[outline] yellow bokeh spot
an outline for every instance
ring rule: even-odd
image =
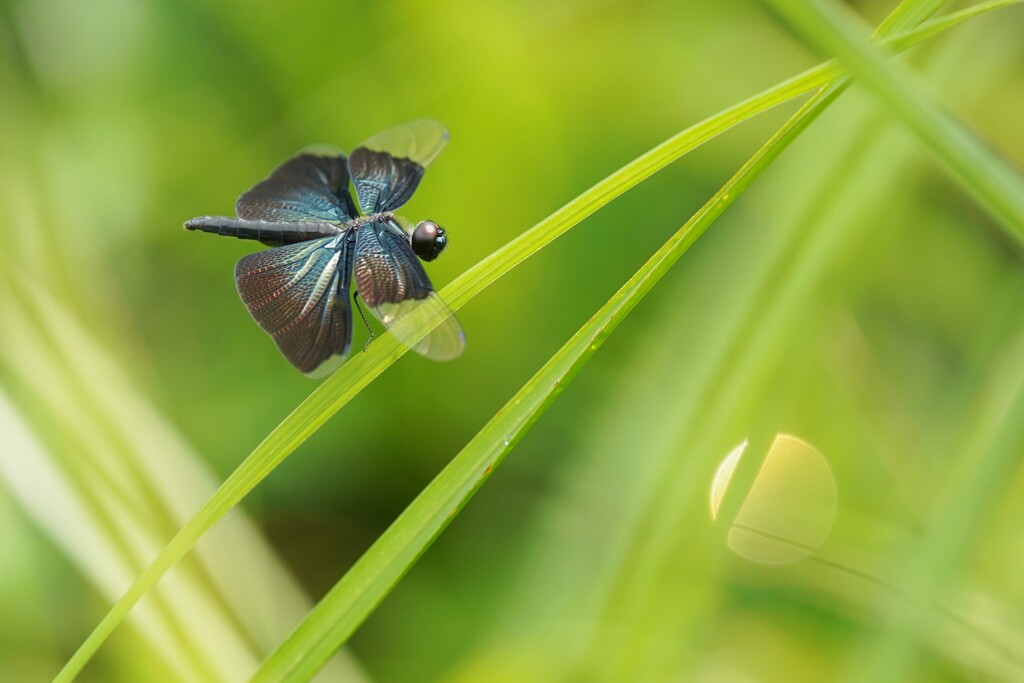
[[[825,541],[835,518],[837,506],[837,492],[834,477],[826,459],[819,451],[801,438],[779,433],[764,457],[761,467],[729,528],[727,543],[734,552],[752,561],[767,564],[786,564],[802,559],[815,552]],[[717,519],[722,500],[737,466],[749,443],[745,441],[727,455],[717,470],[711,486],[711,519]]]

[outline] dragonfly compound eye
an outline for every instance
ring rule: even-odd
[[[414,252],[425,261],[431,261],[438,257],[446,245],[446,231],[433,221],[421,221],[413,231],[411,238],[411,245]]]

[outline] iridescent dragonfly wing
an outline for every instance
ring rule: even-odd
[[[272,221],[321,221],[343,223],[358,215],[349,192],[349,174],[346,156],[328,147],[316,147],[303,151],[280,165],[265,179],[240,196],[236,204],[236,213],[239,218]]]
[[[394,221],[378,221],[361,226],[356,235],[354,266],[354,279],[357,292],[373,313],[401,342],[423,356],[436,360],[450,360],[460,356],[465,346],[464,333],[457,319],[436,293],[419,260],[411,249],[407,237]],[[423,329],[435,325],[432,330],[420,339]]]
[[[265,250],[244,257],[236,264],[235,277],[239,295],[254,319],[273,339],[284,356],[300,371],[312,377],[322,377],[341,365],[351,346],[352,320],[349,289],[355,240],[344,237],[329,237]]]
[[[384,131],[372,137],[354,150],[349,157],[348,164],[360,207],[365,214],[393,211],[407,202],[417,187],[427,166],[440,154],[448,139],[448,130],[438,122],[428,119],[418,119]]]

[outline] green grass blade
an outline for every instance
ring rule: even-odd
[[[880,102],[918,135],[947,168],[1019,245],[1024,246],[1024,182],[1018,173],[933,99],[906,68],[885,58],[884,53],[869,46],[863,37],[859,20],[836,4],[819,0],[765,0],[775,8],[808,43],[825,53],[835,55]]]
[[[218,490],[147,567],[72,656],[54,681],[71,682],[131,609],[164,574],[193,547],[197,540],[291,453],[353,397],[406,352],[391,335],[384,335],[364,353],[359,354],[310,394],[229,476]],[[496,280],[601,207],[678,158],[743,121],[843,76],[839,66],[832,62],[819,65],[688,128],[612,174],[470,269],[440,293],[455,311]],[[980,5],[933,21],[883,43],[891,49],[905,49],[971,17],[1020,0],[1001,0]]]
[[[899,31],[908,29],[921,23],[944,5],[947,0],[901,0],[900,4],[890,12],[872,34],[872,38],[877,38],[890,36]]]
[[[253,681],[309,681],[406,573],[499,464],[528,429],[537,420],[627,314],[722,213],[814,119],[843,89],[837,86],[823,97],[809,101],[674,235],[642,266],[578,332],[536,373],[415,500],[316,607],[293,634],[263,662]]]

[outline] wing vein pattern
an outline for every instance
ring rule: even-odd
[[[240,297],[254,319],[273,339],[285,357],[303,373],[316,377],[323,376],[339,366],[350,349],[352,336],[352,321],[349,291],[351,276],[353,240],[346,235],[273,248],[243,257],[236,266],[235,277]]]

